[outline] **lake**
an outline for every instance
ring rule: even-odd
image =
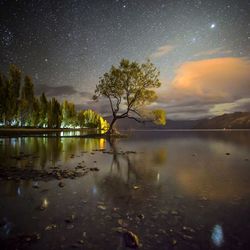
[[[139,237],[141,249],[250,249],[250,131],[129,131],[129,137],[117,139],[109,142],[104,139],[71,137],[44,137],[36,136],[30,137],[0,138],[0,166],[2,174],[0,174],[0,233],[1,249],[126,249],[123,230],[129,230]],[[66,178],[57,173],[62,170],[69,171],[84,173]],[[17,176],[25,170],[26,175]]]

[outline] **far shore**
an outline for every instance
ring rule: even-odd
[[[49,137],[53,136],[70,137],[96,138],[102,138],[108,136],[103,133],[99,133],[98,129],[94,128],[60,128],[56,129],[52,128],[23,128],[11,127],[5,128],[7,127],[1,127],[0,130],[0,137],[11,137],[15,136],[19,137],[40,136],[45,136]],[[125,131],[130,133],[138,131],[139,132],[153,132],[151,131],[158,132],[201,132],[208,131],[206,132],[213,131],[223,131],[227,132],[232,131],[249,131],[250,129],[181,129],[177,128],[179,129],[131,129],[125,130],[127,129],[122,129],[119,131],[123,132]],[[62,135],[59,133],[64,132],[73,132],[76,131],[80,131],[85,133],[87,134],[73,135]],[[127,135],[123,134],[119,134],[115,135],[112,136],[116,137],[127,137]]]
[[[17,135],[22,135],[47,134],[64,132],[71,131],[80,131],[91,132],[95,132],[98,130],[94,128],[19,128],[15,127],[3,128],[4,127],[0,128],[0,136]]]

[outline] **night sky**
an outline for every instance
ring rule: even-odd
[[[250,111],[250,0],[110,0],[70,0],[66,1],[30,0],[0,0],[0,72],[7,72],[8,65],[12,63],[17,65],[27,74],[32,75],[37,95],[44,91],[49,96],[55,96],[60,100],[67,99],[72,101],[79,107],[91,107],[103,113],[108,113],[108,105],[104,102],[94,105],[90,99],[100,76],[110,68],[112,64],[117,65],[122,58],[143,62],[149,57],[161,72],[162,86],[158,93],[159,99],[153,106],[166,109],[169,118],[180,119],[191,119],[222,114],[226,112],[243,111]]]

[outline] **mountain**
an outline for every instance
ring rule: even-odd
[[[234,112],[236,113],[228,114],[224,114],[220,116],[214,117],[210,119],[205,119],[197,123],[194,127],[194,128],[199,129],[225,129],[223,128],[230,129],[250,129],[250,112]]]
[[[143,123],[139,123],[134,120],[128,119],[121,119],[117,121],[116,127],[121,130],[139,129],[143,130],[152,129],[159,129],[157,130],[166,129],[225,129],[223,128],[232,129],[250,129],[250,112],[236,112],[231,114],[226,114],[208,119],[196,120],[175,120],[167,119],[167,122],[165,126],[160,126],[150,122]],[[112,117],[105,117],[106,120],[111,121]]]

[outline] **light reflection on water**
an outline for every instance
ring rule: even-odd
[[[218,225],[215,225],[212,231],[212,233],[211,238],[215,246],[219,247],[223,244],[224,240],[224,238],[223,231],[221,226],[217,224]]]
[[[58,229],[65,230],[64,218],[75,212],[79,219],[79,224],[75,226],[72,234],[67,231],[69,239],[77,241],[84,231],[91,235],[96,248],[88,245],[85,249],[100,249],[100,245],[104,242],[109,249],[117,249],[117,237],[110,228],[117,227],[117,219],[119,214],[142,239],[144,249],[172,249],[172,244],[168,245],[172,238],[177,239],[178,243],[174,249],[191,249],[187,240],[183,240],[183,227],[190,227],[194,228],[193,242],[204,249],[209,249],[209,243],[227,250],[229,245],[232,249],[237,249],[238,242],[231,242],[231,238],[237,238],[244,242],[248,237],[249,228],[247,224],[250,212],[249,202],[250,194],[250,174],[248,158],[250,150],[250,133],[207,133],[166,133],[136,134],[129,138],[116,140],[109,142],[104,139],[46,137],[15,138],[15,143],[8,138],[2,139],[0,146],[0,165],[10,167],[14,165],[23,168],[49,169],[55,166],[61,168],[74,168],[79,165],[90,167],[98,167],[101,171],[91,172],[81,178],[73,180],[62,180],[66,185],[62,188],[58,187],[58,181],[40,182],[35,183],[31,180],[9,181],[0,182],[0,192],[2,204],[0,211],[1,217],[8,217],[11,223],[15,223],[17,232],[26,230],[41,231],[53,222],[59,224]],[[48,245],[53,248],[56,236],[47,235]],[[144,222],[139,224],[137,214],[143,214]],[[99,203],[108,208],[104,212],[97,208]],[[34,222],[30,219],[32,215],[39,220]],[[39,207],[45,208],[43,212],[35,210]],[[60,230],[57,234],[65,234]],[[152,238],[159,234],[158,239]],[[114,216],[114,211],[120,212]],[[43,249],[39,244],[37,249]],[[241,228],[238,232],[234,228]],[[245,231],[246,235],[241,234]],[[168,232],[162,235],[164,231]]]

